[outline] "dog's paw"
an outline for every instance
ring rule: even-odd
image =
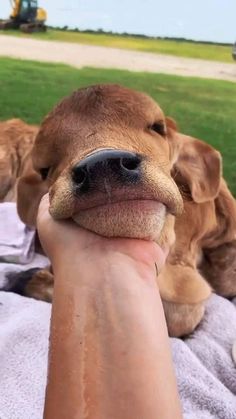
[[[6,284],[4,287],[4,291],[12,292],[20,295],[29,297],[48,302],[52,301],[53,290],[53,286],[54,282],[53,275],[49,269],[44,269],[34,268],[26,271],[22,271],[17,273],[8,273],[7,278]]]

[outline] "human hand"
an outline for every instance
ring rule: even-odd
[[[48,381],[44,414],[44,418],[84,416],[80,406],[84,406],[92,418],[95,411],[98,418],[130,418],[143,417],[182,418],[174,374],[164,314],[156,278],[155,263],[159,271],[164,264],[167,254],[156,243],[137,239],[105,238],[79,227],[73,220],[54,221],[48,212],[49,204],[48,196],[44,196],[40,206],[38,216],[38,231],[43,246],[52,263],[55,279],[52,313],[50,343]],[[84,385],[88,396],[84,398]],[[86,370],[86,383],[83,375]],[[171,394],[172,402],[168,402]]]
[[[94,259],[104,257],[108,258],[113,257],[124,256],[146,269],[159,272],[164,264],[168,253],[168,251],[160,248],[156,243],[149,241],[137,239],[119,238],[105,238],[78,226],[73,220],[69,220],[57,221],[52,218],[49,213],[49,199],[48,194],[43,197],[39,208],[37,224],[39,235],[43,248],[53,264],[63,263],[64,260],[73,259],[77,255],[91,258],[91,254]]]

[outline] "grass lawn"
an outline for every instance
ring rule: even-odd
[[[79,70],[63,65],[50,64],[21,61],[5,58],[0,58],[0,119],[2,120],[13,117],[19,117],[30,123],[39,123],[43,117],[57,101],[77,88],[91,84],[100,83],[119,83],[148,93],[160,104],[166,114],[176,119],[182,132],[192,135],[209,142],[222,152],[224,159],[224,173],[235,195],[236,195],[236,89],[236,83],[221,81],[179,77],[167,75],[144,73],[132,73],[127,71],[95,69],[86,68]]]
[[[18,31],[6,31],[2,33],[12,35],[23,37],[32,37],[40,39],[78,43],[85,44],[119,48],[164,54],[168,54],[178,56],[192,58],[197,58],[209,60],[213,60],[232,63],[232,46],[226,46],[198,43],[194,43],[183,41],[178,41],[140,38],[133,36],[129,36],[102,34],[98,33],[94,34],[54,30],[48,29],[47,33],[41,33],[30,35],[25,34]]]

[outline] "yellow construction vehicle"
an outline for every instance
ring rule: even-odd
[[[47,18],[47,14],[45,10],[38,7],[38,3],[37,0],[14,0],[16,1],[11,1],[12,11],[9,19],[0,21],[0,29],[4,30],[11,29],[19,29],[24,32],[28,33],[39,32],[46,32],[46,27],[45,23]]]

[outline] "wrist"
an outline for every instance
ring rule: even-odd
[[[52,263],[54,273],[56,277],[63,281],[78,281],[88,285],[92,283],[93,286],[103,286],[105,278],[108,280],[115,280],[126,283],[132,275],[139,280],[156,286],[156,268],[154,262],[139,260],[135,259],[129,255],[111,248],[94,252],[85,250],[81,250],[80,252],[74,254],[66,251],[62,254],[55,254]]]

